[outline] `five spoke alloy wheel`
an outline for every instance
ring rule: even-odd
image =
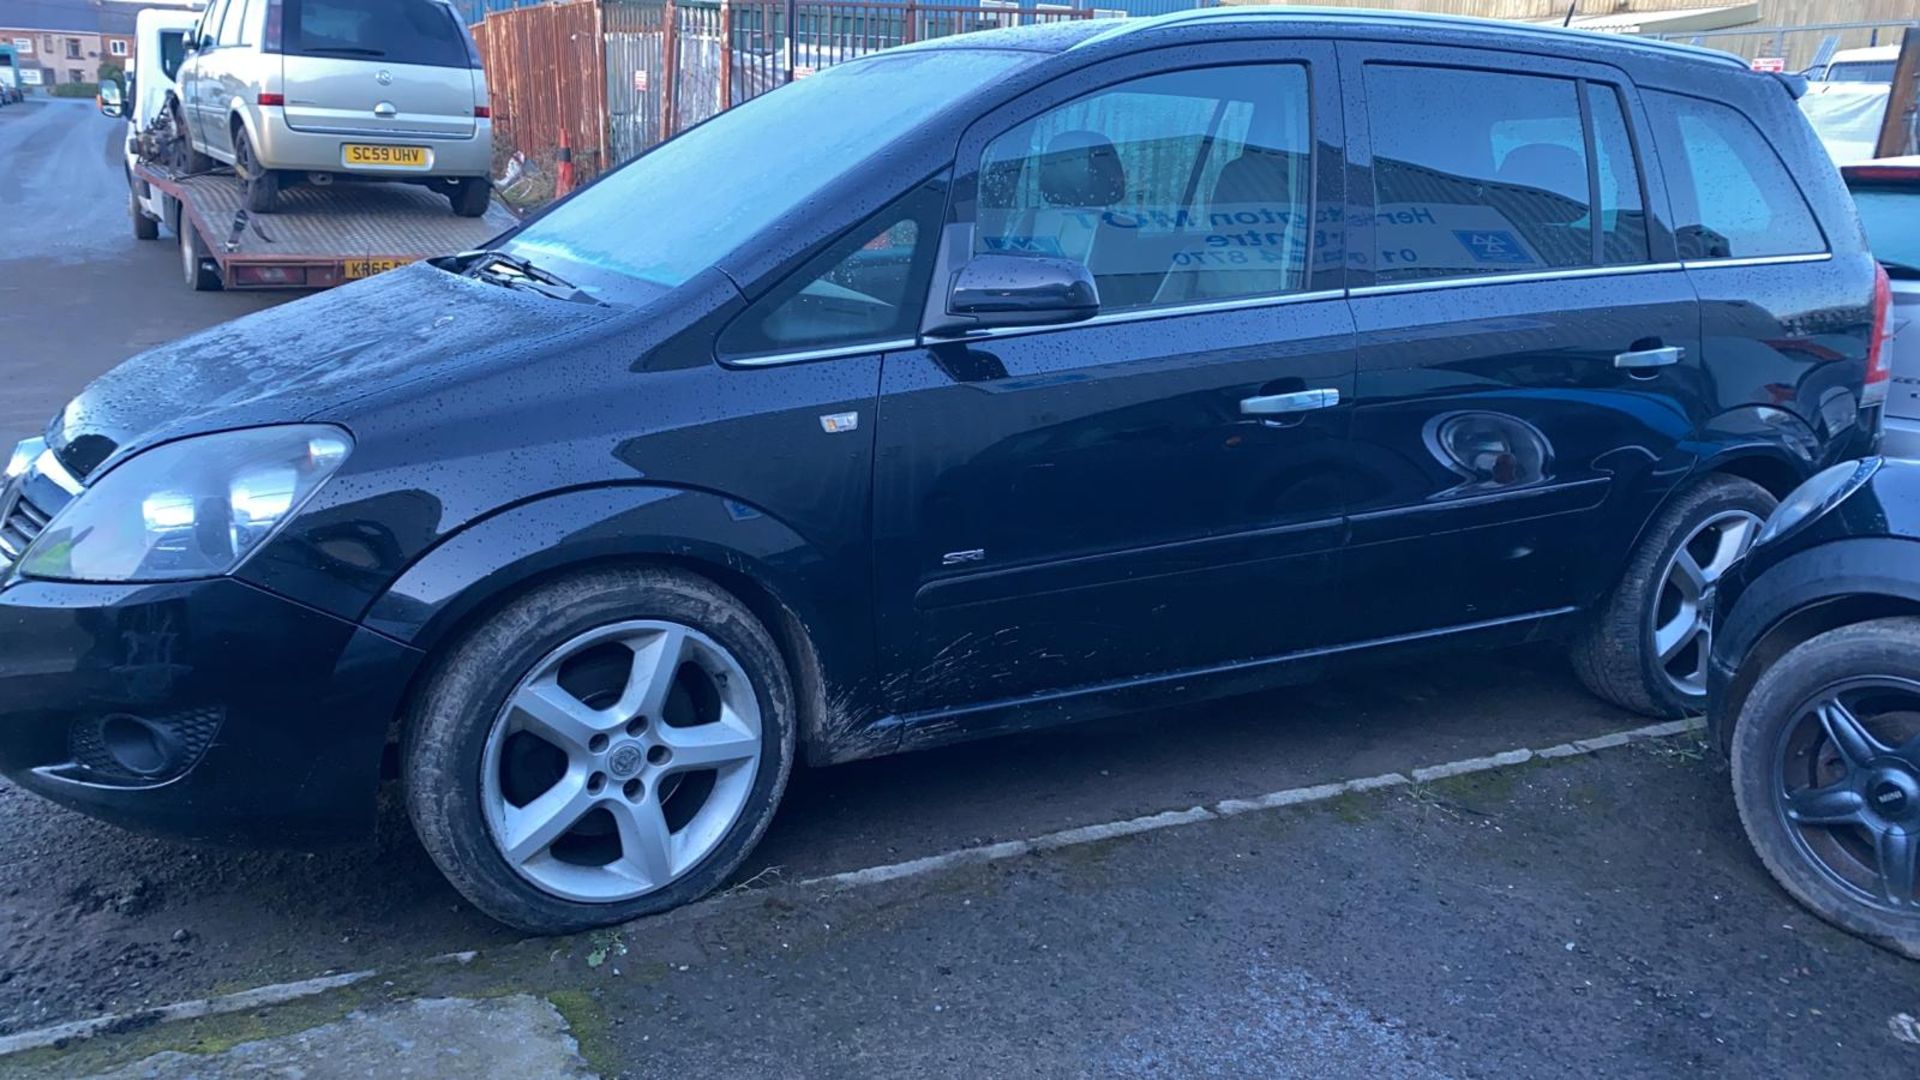
[[[1661,574],[1650,615],[1651,642],[1657,665],[1674,690],[1688,697],[1702,697],[1705,693],[1712,638],[1713,593],[1720,579],[1746,554],[1764,525],[1760,517],[1750,511],[1738,509],[1717,513],[1698,524],[1678,546]]]
[[[534,584],[478,618],[444,646],[409,707],[402,735],[401,773],[409,815],[423,846],[446,877],[476,908],[508,925],[535,934],[573,933],[664,912],[721,888],[746,860],[777,812],[799,746],[799,711],[781,645],[741,599],[705,576],[672,566],[590,567]]]
[[[486,739],[482,763],[483,806],[496,850],[518,875],[548,894],[575,902],[602,904],[632,899],[664,888],[711,854],[725,839],[748,804],[763,746],[761,709],[742,663],[712,638],[688,626],[661,620],[628,620],[593,629],[568,641],[539,660],[508,696]]]
[[[1860,902],[1895,915],[1920,916],[1920,682],[1891,676],[1861,676],[1824,689],[1795,711],[1795,718],[1783,729],[1775,757],[1772,784],[1775,800],[1800,853],[1836,885]]]
[[[1794,899],[1835,926],[1920,960],[1920,617],[1891,617],[1847,625],[1816,635],[1776,658],[1749,659],[1741,676],[1755,678],[1750,691],[1736,703],[1728,743],[1733,794],[1745,834],[1770,874]]]

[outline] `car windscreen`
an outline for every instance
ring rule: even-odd
[[[1920,281],[1920,183],[1900,185],[1855,183],[1852,189],[1857,208],[1868,235],[1870,249],[1892,277]]]
[[[1855,61],[1834,63],[1828,68],[1823,81],[1838,82],[1892,83],[1895,73],[1896,61]]]
[[[547,265],[589,290],[638,291],[677,286],[743,245],[946,107],[1045,54],[991,50],[912,50],[849,61],[748,101],[655,148],[527,226],[507,246],[513,254]],[[918,177],[892,177],[904,187]]]
[[[463,27],[445,0],[284,0],[280,49],[284,54],[324,58],[377,60],[384,63],[463,68],[475,66]]]

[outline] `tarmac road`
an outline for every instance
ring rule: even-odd
[[[1194,826],[1202,846],[1127,841],[1107,874],[1067,865],[1004,867],[888,893],[870,942],[839,934],[807,989],[757,997],[742,983],[691,988],[753,1011],[780,1008],[769,1042],[710,1017],[647,1049],[631,1030],[601,1040],[605,1055],[656,1053],[698,1075],[785,1061],[782,1073],[830,1063],[802,1039],[814,1020],[859,1042],[871,1063],[896,1062],[920,1040],[957,1071],[972,1045],[1003,1071],[1138,1075],[1259,1074],[1260,1047],[1297,1066],[1325,1050],[1380,1064],[1367,1075],[1562,1074],[1561,1045],[1592,1067],[1642,1061],[1644,1072],[1759,1065],[1783,1075],[1823,1075],[1836,1060],[1864,1075],[1915,1075],[1920,1051],[1879,1034],[1889,1013],[1920,1012],[1920,970],[1832,931],[1782,939],[1781,923],[1812,924],[1775,891],[1735,833],[1724,780],[1703,763],[1622,757],[1571,766],[1543,789],[1466,810],[1395,797],[1362,818]],[[1600,734],[1644,723],[1586,697],[1551,650],[1531,650],[1405,667],[1261,697],[804,774],[744,878],[776,883],[1230,798]],[[375,842],[306,854],[196,849],[128,834],[54,807],[0,781],[0,1033],[341,970],[396,966],[450,950],[512,948],[510,935],[463,907],[392,812]],[[0,441],[31,434],[92,376],[140,349],[289,298],[275,294],[190,294],[181,282],[173,244],[132,239],[117,151],[121,128],[80,102],[42,102],[0,115]],[[737,963],[772,962],[771,925],[741,923]],[[1835,1020],[1797,1033],[1780,1025],[1850,1008],[1839,1058],[1821,1057]],[[927,988],[953,971],[968,1006],[932,1020]],[[1479,911],[1479,893],[1511,886],[1537,898]],[[1075,966],[1016,966],[1042,949],[1071,949]],[[1594,920],[1607,951],[1588,962],[1581,919]],[[1030,1059],[1011,1030],[1022,1021],[1041,1024]],[[1716,915],[1697,906],[1716,891],[1735,905]],[[1011,997],[993,1001],[998,973],[1012,972]],[[980,901],[965,918],[952,913],[963,895]],[[1529,988],[1550,988],[1534,1018]],[[901,968],[919,949],[932,967]],[[638,929],[634,944],[670,933]]]

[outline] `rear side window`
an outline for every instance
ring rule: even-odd
[[[284,0],[281,47],[286,54],[326,58],[379,60],[384,63],[466,68],[472,63],[465,30],[444,0]]]
[[[982,153],[975,252],[1029,253],[1074,259],[1088,266],[1099,289],[1102,313],[1299,292],[1305,286],[1312,232],[1308,69],[1298,64],[1227,66],[1154,75],[1122,83],[1055,108],[997,137]]]
[[[1641,263],[1648,260],[1646,217],[1632,144],[1617,89],[1580,80],[1466,70],[1371,64],[1365,74],[1373,154],[1376,252],[1373,268],[1379,283]]]
[[[1779,156],[1748,117],[1729,106],[1676,94],[1649,92],[1648,101],[1654,116],[1655,135],[1671,193],[1677,242],[1681,259],[1748,258],[1823,253],[1827,250],[1825,240],[1806,201]]]

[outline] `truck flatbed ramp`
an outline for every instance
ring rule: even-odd
[[[230,289],[324,288],[380,273],[418,260],[478,248],[516,223],[516,218],[496,202],[481,219],[455,216],[445,196],[413,184],[352,182],[287,188],[281,193],[277,213],[245,213],[243,187],[229,171],[181,177],[159,166],[142,164],[137,175],[173,198],[180,211],[167,221],[185,241],[188,229],[197,230],[200,254],[220,267],[221,284]]]

